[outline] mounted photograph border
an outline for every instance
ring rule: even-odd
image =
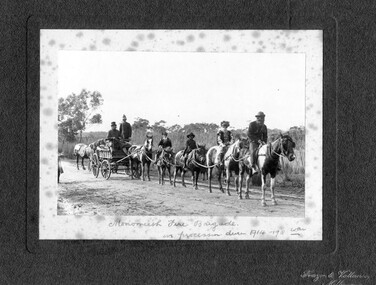
[[[34,166],[40,159],[40,154],[31,146],[39,145],[40,107],[40,80],[39,76],[40,68],[39,60],[40,44],[39,29],[167,29],[219,29],[226,25],[225,21],[221,21],[221,27],[215,21],[210,24],[204,23],[197,24],[193,27],[192,22],[178,27],[170,24],[162,23],[158,24],[140,20],[133,17],[119,19],[113,18],[109,19],[103,18],[83,17],[79,19],[75,17],[71,19],[61,18],[31,17],[28,22],[27,46],[28,50],[27,59],[27,145],[31,147],[27,152],[27,167],[28,171],[27,184],[27,248],[33,252],[45,252],[56,251],[69,248],[81,248],[84,252],[88,249],[107,252],[109,250],[135,251],[147,248],[157,252],[168,249],[176,251],[193,248],[206,251],[214,252],[220,248],[226,247],[233,252],[242,253],[267,250],[271,248],[280,252],[298,251],[325,253],[334,251],[336,246],[336,219],[337,185],[336,181],[337,165],[337,152],[335,147],[337,143],[337,130],[336,126],[337,120],[337,85],[336,46],[336,27],[333,19],[329,19],[320,27],[303,27],[307,29],[323,29],[324,60],[323,79],[323,199],[323,240],[314,242],[306,241],[184,241],[157,241],[153,240],[137,241],[133,240],[119,241],[98,240],[72,241],[44,241],[39,240],[38,222],[39,218],[39,168]],[[244,26],[239,25],[235,27],[228,23],[226,29],[266,29],[262,25]],[[287,27],[276,26],[275,29],[283,29]],[[289,27],[293,29],[302,29],[302,27]]]

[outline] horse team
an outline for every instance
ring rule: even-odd
[[[132,163],[137,169],[141,164],[142,172],[142,180],[145,180],[145,164],[147,168],[146,176],[150,182],[150,164],[154,163],[158,169],[159,184],[164,184],[165,171],[168,171],[170,185],[176,186],[176,178],[180,171],[182,186],[186,187],[185,180],[185,172],[190,171],[192,175],[192,184],[194,189],[198,190],[198,178],[200,173],[207,172],[208,178],[208,187],[210,194],[212,191],[212,184],[213,168],[217,170],[217,176],[220,191],[225,192],[222,185],[222,175],[225,174],[226,192],[230,196],[230,180],[232,173],[234,173],[235,187],[239,199],[243,199],[243,192],[242,187],[244,175],[246,173],[246,183],[245,198],[249,200],[249,189],[251,177],[254,173],[254,161],[252,161],[252,152],[249,147],[250,143],[248,138],[238,136],[233,143],[229,145],[220,161],[217,158],[222,149],[219,145],[211,147],[208,149],[203,145],[199,145],[188,153],[186,157],[182,157],[186,151],[182,150],[174,154],[171,148],[167,149],[162,149],[158,154],[153,161],[152,140],[147,137],[144,145],[133,145],[127,150]],[[275,141],[265,144],[261,144],[256,153],[256,165],[260,171],[262,184],[261,188],[262,192],[261,200],[262,206],[266,206],[265,198],[266,182],[267,175],[270,174],[271,201],[273,205],[277,205],[274,194],[275,184],[275,179],[278,169],[279,160],[282,156],[292,162],[295,158],[294,152],[295,144],[290,136],[281,134]],[[84,162],[84,158],[91,158],[97,146],[106,145],[110,141],[103,139],[89,145],[81,144],[77,144],[74,149],[74,154],[77,158],[77,169],[79,169],[79,159],[81,156],[82,162],[82,168],[85,169]],[[171,167],[174,167],[173,182],[171,178]]]

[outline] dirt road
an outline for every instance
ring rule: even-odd
[[[205,182],[201,182],[198,190],[194,190],[191,185],[191,176],[186,176],[187,188],[181,187],[180,180],[176,188],[170,185],[167,177],[167,183],[163,186],[158,184],[158,178],[154,169],[150,172],[154,175],[150,181],[132,180],[124,174],[112,174],[109,180],[104,179],[100,173],[97,179],[87,170],[77,170],[73,161],[63,160],[64,172],[61,176],[58,188],[58,215],[116,215],[123,216],[132,215],[187,216],[193,215],[200,216],[253,216],[304,217],[304,196],[296,189],[285,187],[276,189],[276,196],[278,205],[272,207],[270,199],[270,191],[266,190],[267,207],[261,207],[259,187],[253,187],[249,200],[239,200],[234,189],[234,183],[231,182],[232,196],[221,193],[218,188],[213,188],[213,193],[209,193]]]

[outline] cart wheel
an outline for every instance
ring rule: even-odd
[[[97,154],[94,154],[91,161],[91,169],[94,176],[95,177],[97,178],[99,174],[99,162]]]
[[[103,160],[101,164],[101,172],[103,177],[107,180],[110,178],[111,174],[111,167],[109,162],[107,161],[109,160]]]

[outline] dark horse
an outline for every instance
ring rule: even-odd
[[[165,148],[167,149],[163,149],[158,158],[156,161],[157,169],[158,167],[158,172],[159,184],[165,185],[164,184],[164,179],[166,168],[169,176],[169,180],[171,185],[173,184],[171,178],[171,168],[173,157],[173,152],[171,148]]]
[[[295,159],[294,149],[295,147],[295,143],[290,136],[286,135],[282,135],[273,142],[262,146],[258,153],[258,157],[257,161],[258,167],[261,171],[262,189],[262,195],[261,200],[262,206],[266,206],[265,197],[266,181],[266,177],[269,173],[271,177],[270,185],[272,205],[277,205],[274,195],[275,183],[275,179],[277,172],[278,164],[280,157],[284,157],[291,161]]]
[[[174,179],[173,184],[175,188],[176,184],[176,177],[178,172],[181,171],[182,185],[186,187],[184,179],[185,173],[188,170],[190,170],[192,174],[192,182],[193,186],[197,191],[198,187],[197,183],[200,172],[205,169],[206,151],[205,145],[198,145],[198,148],[191,151],[188,155],[186,164],[187,168],[184,168],[184,161],[182,160],[183,150],[178,152],[175,157],[175,164]]]
[[[240,199],[244,198],[242,196],[242,191],[243,177],[245,173],[247,174],[246,179],[246,190],[245,199],[249,199],[249,190],[252,174],[251,155],[249,147],[248,140],[247,143],[242,146],[244,147],[240,150],[239,159],[239,187],[238,198]]]
[[[74,156],[76,156],[76,160],[77,168],[79,171],[79,167],[78,160],[79,162],[79,157],[81,157],[81,163],[83,170],[85,170],[84,161],[85,158],[90,158],[91,156],[92,151],[91,147],[87,146],[86,144],[80,143],[78,144],[76,144],[74,148]]]
[[[146,138],[144,145],[140,146],[141,145],[134,145],[129,148],[129,152],[132,153],[131,158],[131,169],[133,169],[133,165],[135,164],[136,173],[138,173],[138,170],[140,164],[141,166],[141,172],[142,180],[145,181],[145,166],[147,166],[147,175],[149,182],[150,180],[150,165],[153,160],[152,159],[152,152],[153,140],[152,138],[148,138],[147,140]]]

